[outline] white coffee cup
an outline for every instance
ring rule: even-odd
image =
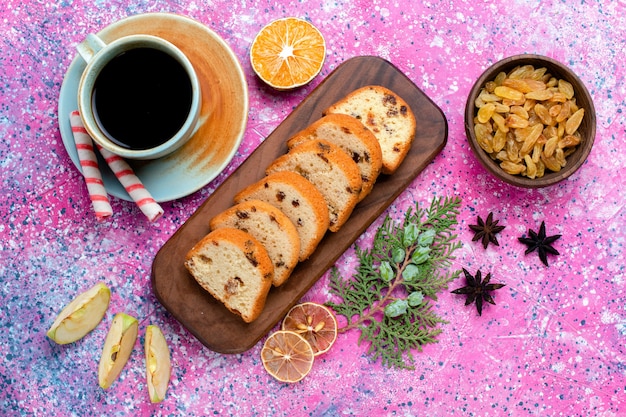
[[[148,35],[131,35],[120,38],[107,44],[95,34],[91,34],[76,48],[87,64],[78,85],[78,109],[87,132],[97,144],[117,155],[132,159],[156,159],[173,152],[186,143],[196,131],[202,102],[200,84],[192,64],[182,51],[171,43],[159,37]],[[120,79],[119,96],[116,88],[102,88],[107,73],[124,67],[118,61],[138,53],[149,54],[163,58],[171,65],[155,65],[143,69],[144,63],[153,61],[138,58],[134,61],[139,63],[126,80],[124,72],[118,72],[114,79]],[[160,91],[170,91],[178,99],[184,97],[184,105],[173,107],[175,117],[168,113],[164,115],[159,112],[168,112],[168,101],[158,95]],[[143,80],[153,76],[159,80],[152,90]],[[177,76],[161,75],[162,67],[172,67]],[[183,89],[174,88],[172,77],[185,84]],[[126,139],[137,140],[141,147]],[[155,108],[163,100],[164,108]],[[168,127],[162,129],[161,122]],[[134,91],[135,85],[141,86]],[[98,102],[98,96],[104,98]]]

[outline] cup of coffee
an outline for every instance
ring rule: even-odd
[[[188,58],[173,44],[161,38],[149,35],[131,35],[120,38],[107,44],[96,35],[91,34],[76,48],[87,64],[78,85],[78,108],[85,128],[95,142],[107,150],[125,158],[136,159],[156,159],[175,151],[190,139],[196,131],[201,107],[201,89],[196,73]]]

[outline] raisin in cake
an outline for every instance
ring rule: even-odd
[[[330,114],[318,120],[305,129],[299,132],[288,140],[287,145],[290,149],[308,140],[323,139],[338,145],[354,160],[358,167],[361,175],[362,186],[358,201],[360,201],[370,193],[381,171],[382,163],[382,153],[380,145],[373,133],[357,119],[351,116],[337,113],[339,114]]]
[[[235,203],[240,203],[244,201],[255,199],[264,201],[281,210],[294,224],[300,238],[300,251],[299,260],[304,261],[314,252],[329,226],[329,214],[324,198],[316,187],[307,180],[295,173],[286,171],[272,174],[265,177],[242,190],[234,197]]]
[[[278,158],[265,170],[267,174],[282,171],[291,171],[301,175],[312,183],[324,197],[328,207],[330,221],[329,230],[336,232],[347,221],[358,201],[362,184],[361,175],[355,162],[338,146],[324,140],[318,139],[304,142]]]
[[[297,265],[300,252],[300,239],[296,227],[292,222],[281,210],[266,202],[259,200],[248,200],[240,203],[214,216],[209,223],[211,230],[226,227],[236,228],[248,233],[261,242],[267,251],[274,267],[273,286],[280,286],[288,279],[293,269]]]
[[[354,91],[325,110],[324,114],[340,113],[350,115],[360,120],[375,135],[379,142],[382,150],[383,166],[381,171],[385,174],[393,174],[400,165],[410,150],[416,132],[416,122],[414,114],[406,102],[394,92],[382,86],[365,86]]]
[[[264,307],[267,295],[271,286],[274,268],[267,252],[261,243],[249,234],[240,230],[231,228],[221,228],[209,233],[188,252],[184,265],[199,284],[215,298],[220,301],[232,312],[242,317],[245,322],[249,323],[257,319]]]

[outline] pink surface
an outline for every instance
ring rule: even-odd
[[[0,407],[5,415],[340,415],[611,416],[626,415],[625,380],[626,303],[624,293],[624,247],[626,235],[625,152],[626,127],[622,114],[626,93],[624,86],[625,2],[524,2],[429,1],[410,4],[376,1],[301,1],[290,7],[267,1],[158,1],[154,2],[98,1],[30,2],[7,0],[0,9],[1,58],[0,161],[2,184],[0,242]],[[394,63],[443,110],[449,123],[448,145],[387,211],[396,218],[416,202],[428,205],[433,196],[460,196],[463,200],[457,231],[463,245],[453,266],[493,273],[494,280],[508,285],[495,293],[496,306],[486,306],[481,317],[458,296],[444,292],[435,308],[448,321],[437,343],[416,354],[416,370],[389,370],[369,361],[355,331],[340,335],[335,346],[315,363],[312,372],[301,382],[291,386],[274,381],[260,365],[260,344],[242,355],[220,355],[205,348],[160,306],[150,291],[150,264],[161,245],[321,80],[346,59],[359,55],[378,55]],[[162,204],[166,214],[155,223],[149,223],[134,203],[112,198],[113,218],[101,224],[95,220],[83,178],[66,153],[58,128],[57,107],[60,87],[77,45],[87,34],[134,13],[169,11],[192,17],[219,33],[230,44],[245,70],[250,92],[250,115],[242,146],[223,174],[201,190],[185,198]],[[517,53],[545,54],[570,66],[586,84],[596,104],[597,139],[586,164],[573,176],[556,186],[539,190],[516,189],[489,176],[470,152],[463,129],[463,109],[471,84],[490,63]],[[247,55],[252,38],[268,21],[287,16],[306,17],[320,28],[327,42],[327,59],[321,74],[309,85],[293,92],[276,92],[261,84],[252,72]],[[59,310],[75,295],[101,279],[112,288],[112,302],[104,321],[87,337],[72,345],[58,346],[44,336]],[[140,339],[119,380],[106,392],[97,386],[97,364],[108,325],[118,310],[140,318]],[[171,349],[173,369],[169,393],[162,404],[151,405],[146,392],[142,346],[145,327],[153,322],[162,328]],[[543,266],[535,254],[526,256],[517,238],[545,220],[548,234],[564,235],[554,245],[562,255],[550,258],[550,267]],[[500,247],[481,248],[467,226],[492,211],[506,228],[499,236]],[[311,290],[304,299],[320,302],[329,301],[327,274]],[[351,249],[338,260],[343,271],[355,261]],[[377,223],[358,242],[370,243]],[[461,278],[450,289],[462,286]]]

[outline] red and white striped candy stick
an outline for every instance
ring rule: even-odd
[[[164,212],[160,205],[157,203],[125,160],[119,156],[97,145],[98,149],[113,172],[133,200],[150,221],[153,222],[160,218]]]
[[[94,149],[92,140],[86,131],[83,125],[78,112],[74,111],[70,113],[70,122],[75,143],[82,171],[97,220],[101,222],[112,216],[112,209],[102,179]]]

